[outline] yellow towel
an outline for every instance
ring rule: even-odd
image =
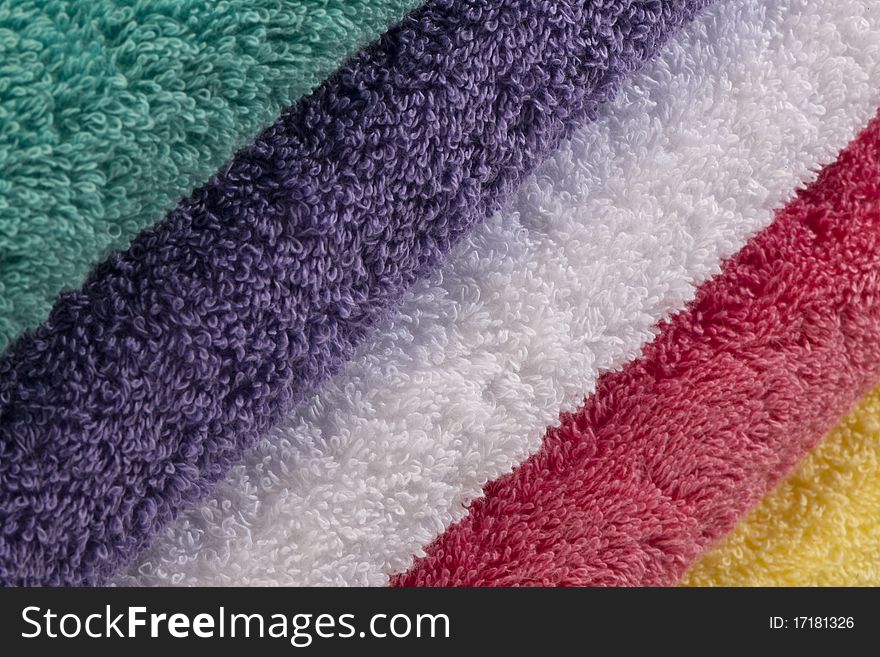
[[[798,467],[792,475],[781,483],[728,537],[702,557],[682,579],[683,586],[789,586],[880,585],[880,391],[879,387],[864,398],[857,406]]]

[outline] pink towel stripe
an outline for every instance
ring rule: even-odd
[[[489,484],[466,518],[442,534],[409,572],[395,578],[395,585],[669,585],[677,582],[688,565],[757,503],[880,377],[880,120],[876,119],[809,190],[804,191],[724,267],[722,275],[702,286],[693,304],[669,322],[641,357],[619,372],[604,374],[594,395],[577,414],[563,416],[561,426],[548,431],[542,450],[509,475]]]

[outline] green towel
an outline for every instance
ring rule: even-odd
[[[421,3],[413,0],[0,0],[0,350],[19,334],[44,320],[60,290],[79,286],[92,266],[113,250],[124,247],[139,231],[159,221],[178,199],[206,181],[218,167],[277,117],[280,110],[311,90],[340,65],[342,60]]]

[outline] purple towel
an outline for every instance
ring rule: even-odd
[[[0,575],[3,584],[99,584],[143,549],[157,530],[184,506],[204,496],[255,439],[338,369],[415,280],[436,269],[453,244],[476,223],[498,209],[507,194],[576,126],[592,118],[628,74],[656,52],[668,35],[712,0],[435,0],[403,22],[289,111],[207,185],[182,202],[164,221],[96,269],[81,290],[62,295],[46,323],[14,344],[0,361]]]

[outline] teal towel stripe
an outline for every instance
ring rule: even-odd
[[[421,3],[417,0],[0,0],[0,350],[20,333],[44,321],[58,292],[80,286],[91,267],[113,250],[125,247],[140,230],[157,222],[183,196],[206,181],[231,156],[277,118],[280,110],[311,90],[336,69],[347,57]]]

